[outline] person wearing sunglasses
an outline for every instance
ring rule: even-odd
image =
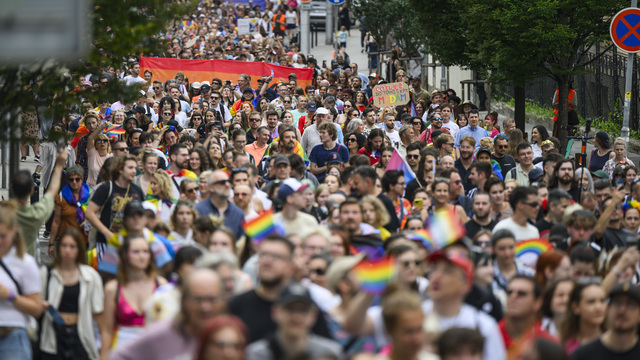
[[[320,253],[315,253],[311,255],[308,264],[308,279],[313,283],[326,289],[329,289],[328,281],[327,276],[327,270],[331,264],[332,259],[325,251]]]
[[[511,193],[509,199],[509,203],[514,212],[512,217],[500,221],[494,228],[494,232],[499,230],[506,229],[512,231],[515,236],[517,241],[521,241],[540,238],[539,230],[528,221],[534,221],[537,217],[540,205],[536,188],[525,186],[517,186]]]
[[[506,289],[507,295],[505,317],[499,324],[500,328],[507,351],[508,358],[513,359],[520,358],[526,348],[525,344],[541,338],[557,342],[556,338],[541,328],[540,324],[537,320],[537,315],[542,306],[542,290],[535,279],[525,276],[517,276],[511,279]]]
[[[507,173],[517,165],[513,157],[507,153],[508,149],[508,142],[507,138],[502,135],[497,135],[493,140],[493,152],[491,156],[491,159],[496,161],[499,165],[502,173],[503,179]]]
[[[237,239],[245,235],[242,224],[245,219],[243,211],[229,200],[231,193],[231,183],[229,179],[229,175],[223,170],[215,170],[205,179],[201,179],[201,181],[206,180],[210,195],[208,199],[200,200],[195,206],[199,216],[207,216],[212,215],[218,217],[224,215],[223,225],[233,231]]]
[[[90,134],[87,143],[88,167],[88,171],[87,184],[93,188],[97,185],[97,177],[106,159],[114,156],[111,152],[109,137],[102,132],[111,124],[109,122],[105,122]]]
[[[87,243],[87,236],[84,230],[84,218],[85,210],[92,192],[88,184],[84,183],[84,172],[81,167],[73,166],[67,170],[67,177],[68,185],[62,188],[55,200],[55,205],[52,225],[51,226],[51,235],[49,239],[49,247],[48,252],[50,257],[54,259],[54,241],[58,241],[58,235],[63,233],[69,228],[73,228],[77,229]]]

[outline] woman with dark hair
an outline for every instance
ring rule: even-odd
[[[200,146],[196,146],[190,150],[189,155],[189,169],[199,176],[202,172],[210,169],[211,167],[210,162],[204,147]]]
[[[211,165],[211,169],[221,169],[225,166],[222,163],[222,148],[220,144],[217,139],[211,139],[207,145],[207,152],[209,160]]]
[[[603,169],[606,162],[611,159],[615,157],[615,154],[611,148],[609,137],[607,133],[603,131],[596,132],[593,142],[594,142],[594,149],[592,150],[588,165],[587,166],[589,171],[592,172]]]
[[[85,239],[77,229],[70,227],[63,231],[60,240],[56,242],[55,249],[56,256],[50,270],[42,266],[40,273],[43,289],[43,306],[56,308],[64,322],[63,324],[56,324],[48,311],[42,319],[40,348],[42,359],[97,359],[99,355],[95,342],[93,320],[101,325],[104,306],[104,296],[101,276],[94,269],[86,264],[86,256]]]
[[[109,351],[119,349],[142,335],[146,325],[145,320],[144,306],[158,287],[167,281],[157,275],[156,262],[148,241],[143,237],[132,237],[126,239],[118,251],[120,261],[118,267],[116,279],[109,281],[105,286],[105,301],[103,326],[101,330],[102,338],[102,347],[100,351],[101,358],[108,358]]]
[[[561,323],[569,306],[569,298],[572,290],[575,284],[573,280],[568,278],[567,278],[552,282],[544,293],[542,306],[540,312],[541,328],[546,331],[554,337],[558,336]]]
[[[449,199],[449,179],[446,178],[436,177],[430,186],[431,191],[433,195],[432,204],[428,211],[429,211],[429,215],[441,210],[452,210],[459,216],[462,223],[466,223],[469,219],[465,212],[463,207],[459,205],[451,205]]]
[[[424,102],[419,100],[415,102],[415,106],[416,116],[420,118],[421,119],[425,119],[426,117],[424,116],[425,112],[425,106]]]
[[[176,114],[177,108],[175,100],[171,96],[166,96],[160,99],[159,108],[159,113],[152,116],[152,120],[156,125],[156,129],[161,129],[169,120],[173,119]],[[172,114],[168,116],[165,116],[165,113],[170,113]]]
[[[63,188],[55,199],[55,207],[50,236],[48,253],[51,258],[54,258],[54,240],[58,240],[58,234],[62,234],[69,228],[75,228],[82,235],[85,246],[87,242],[87,236],[84,231],[85,210],[90,198],[92,191],[88,184],[83,182],[84,172],[81,167],[73,166],[66,173],[68,184]]]
[[[380,161],[381,157],[381,151],[385,135],[383,129],[376,128],[371,130],[367,139],[364,145],[358,152],[358,154],[365,155],[369,157],[370,165],[372,166],[376,164]]]
[[[201,335],[197,352],[196,360],[245,360],[245,349],[249,341],[247,328],[239,318],[231,315],[218,315],[209,321]]]
[[[365,111],[364,110],[368,105],[368,99],[366,93],[363,91],[357,91],[354,97],[357,109],[361,112]]]
[[[425,124],[421,117],[417,116],[415,116],[411,118],[410,126],[411,125],[414,131],[414,134],[422,134],[426,129],[426,128]]]
[[[524,350],[520,359],[533,360],[569,360],[569,357],[558,343],[554,341],[548,339],[542,338],[538,338],[533,341],[531,345]]]
[[[352,109],[353,110],[358,110],[358,115],[360,112],[355,105],[355,101],[351,99],[345,99],[343,102],[343,114],[341,114],[338,118],[338,123],[343,125],[343,130],[345,129],[348,123],[351,119],[350,117]]]
[[[485,116],[484,121],[484,127],[487,131],[487,132],[492,139],[500,133],[499,129],[495,128],[498,121],[498,115],[496,111],[489,113]]]
[[[541,125],[537,125],[533,127],[531,135],[531,145],[533,152],[533,158],[542,157],[542,143],[549,138],[549,134],[545,126]]]
[[[596,283],[584,283],[578,282],[573,288],[569,296],[567,310],[559,327],[559,337],[567,354],[571,354],[577,348],[598,338],[604,330],[604,326],[607,306],[607,294],[600,284]]]
[[[376,171],[376,172],[381,179],[386,171],[386,169],[388,164],[394,151],[394,147],[384,147],[382,150],[381,160],[375,165]]]

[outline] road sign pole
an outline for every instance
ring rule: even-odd
[[[299,39],[300,49],[303,54],[308,55],[310,52],[310,10],[311,4],[308,2],[302,2],[300,5],[301,14],[300,23],[300,35]]]
[[[334,8],[328,0],[327,0],[325,30],[325,44],[327,45],[331,45],[333,40],[334,18],[333,13],[334,15]]]
[[[627,57],[627,65],[625,79],[625,94],[623,116],[623,122],[621,131],[621,135],[627,144],[626,148],[629,149],[629,125],[630,109],[631,97],[634,59],[635,53],[629,53]],[[631,0],[631,7],[633,8],[637,7],[637,0]]]

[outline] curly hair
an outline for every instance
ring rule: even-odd
[[[172,181],[169,175],[163,170],[160,169],[150,175],[157,182],[160,187],[161,191],[159,196],[163,199],[168,200],[173,200],[174,193]]]

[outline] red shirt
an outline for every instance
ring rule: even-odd
[[[363,146],[358,152],[358,154],[364,155],[368,156],[370,161],[370,165],[372,166],[376,164],[380,161],[381,157],[374,152],[374,154],[372,154],[366,151],[366,150]]]
[[[500,321],[498,325],[502,335],[507,352],[508,358],[510,360],[520,358],[521,354],[530,344],[534,340],[538,338],[542,338],[556,342],[559,340],[546,331],[542,329],[539,322],[535,323],[534,327],[517,339],[513,339],[508,333],[506,329],[506,318]]]

